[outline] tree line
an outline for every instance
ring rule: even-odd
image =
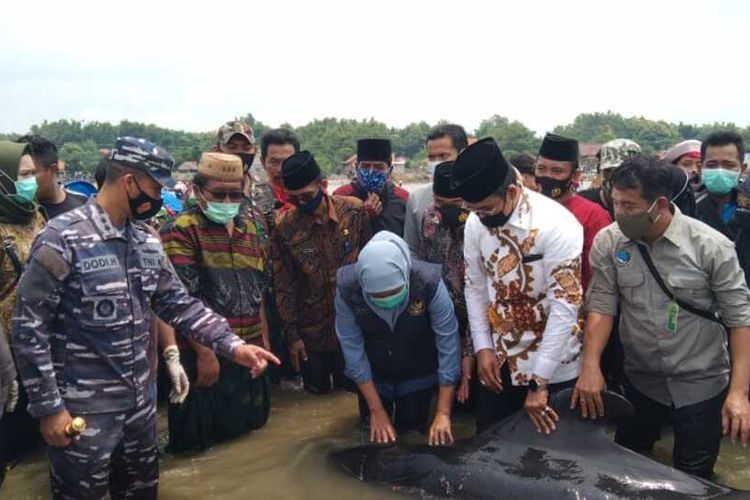
[[[66,161],[68,172],[81,172],[88,175],[94,170],[101,157],[101,150],[111,147],[118,136],[129,135],[148,138],[170,151],[178,164],[199,158],[201,153],[210,149],[216,142],[215,132],[190,132],[165,128],[152,124],[124,121],[117,124],[68,120],[59,120],[31,126],[30,132],[47,137],[58,146],[61,159]],[[356,153],[356,140],[365,137],[389,138],[396,154],[407,158],[407,168],[416,168],[426,158],[425,139],[433,124],[422,121],[412,123],[402,128],[392,127],[373,119],[365,120],[324,118],[314,120],[300,127],[293,127],[287,124],[280,125],[293,130],[299,137],[304,148],[311,151],[326,174],[338,173],[342,161]],[[576,138],[584,143],[602,143],[615,138],[622,137],[636,140],[647,153],[662,151],[683,139],[703,139],[711,130],[726,129],[738,132],[750,144],[750,125],[743,128],[732,123],[716,123],[699,125],[652,120],[642,117],[625,117],[616,113],[581,113],[569,124],[556,126],[553,132]],[[493,136],[507,154],[522,152],[536,153],[542,138],[521,122],[498,115],[494,115],[482,121],[477,129],[468,132],[477,137]],[[270,127],[248,114],[239,118],[250,123],[254,128],[257,140]],[[3,138],[14,139],[21,134],[0,134]]]

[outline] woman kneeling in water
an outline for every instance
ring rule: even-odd
[[[346,362],[346,375],[357,383],[360,394],[360,415],[365,422],[369,418],[371,440],[380,443],[395,442],[396,433],[415,428],[423,432],[427,429],[431,401],[439,384],[437,407],[428,436],[429,445],[447,445],[453,442],[450,414],[456,384],[460,379],[460,351],[457,319],[447,289],[441,278],[441,266],[416,260],[412,262],[407,244],[393,232],[381,231],[362,250],[356,263],[340,268],[337,277],[336,310],[336,330]]]

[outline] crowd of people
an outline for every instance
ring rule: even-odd
[[[299,375],[306,392],[356,391],[360,418],[375,443],[389,443],[405,432],[419,430],[434,447],[453,443],[452,411],[472,412],[478,433],[522,409],[541,433],[555,433],[559,415],[549,404],[550,394],[572,387],[571,405],[585,418],[605,418],[604,390],[620,391],[634,404],[634,415],[617,422],[616,442],[633,450],[649,454],[665,423],[675,427],[674,467],[710,479],[723,433],[746,444],[750,437],[750,181],[745,181],[745,149],[740,135],[720,130],[699,141],[685,141],[658,155],[643,154],[639,145],[623,137],[601,145],[595,185],[583,191],[577,140],[547,133],[538,151],[505,157],[493,138],[474,140],[458,124],[437,125],[425,139],[431,183],[410,193],[393,183],[391,142],[383,138],[358,140],[356,179],[332,192],[316,160],[291,131],[274,128],[257,140],[250,125],[235,120],[219,127],[215,147],[201,155],[195,176],[183,192],[184,210],[164,215],[161,190],[174,187],[171,154],[146,138],[120,137],[96,169],[97,194],[87,199],[60,186],[57,147],[45,138],[31,135],[0,143],[0,405],[3,456],[16,456],[41,439],[46,443],[54,498],[156,498],[158,485],[157,399],[167,399],[170,451],[198,451],[266,425],[272,403],[272,385],[280,379]],[[251,169],[258,151],[266,179],[258,180]],[[74,417],[85,418],[85,431],[71,432]]]

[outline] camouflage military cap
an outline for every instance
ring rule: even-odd
[[[600,170],[605,170],[618,167],[623,161],[632,156],[641,153],[641,147],[634,141],[627,139],[618,138],[607,142],[601,146],[599,153],[600,161]]]
[[[109,152],[109,159],[117,164],[139,170],[147,174],[160,184],[167,187],[173,187],[175,183],[171,176],[171,171],[174,165],[174,161],[171,155],[165,150],[154,143],[145,139],[125,136],[116,138],[115,147]]]
[[[218,141],[223,145],[228,143],[231,139],[233,137],[238,134],[246,138],[251,144],[255,143],[254,131],[250,125],[242,121],[234,120],[236,121],[230,121],[221,126],[218,131]]]

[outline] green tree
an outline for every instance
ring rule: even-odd
[[[66,168],[68,175],[75,176],[78,172],[82,172],[86,174],[92,174],[102,157],[101,153],[98,146],[94,141],[89,139],[82,143],[72,142],[66,142],[59,150],[59,157],[66,162]]]
[[[482,121],[474,134],[479,138],[483,138],[489,136],[493,137],[498,143],[503,151],[508,154],[524,152],[535,154],[538,150],[541,141],[535,136],[534,132],[519,121],[511,121],[507,118],[499,115],[494,115]]]

